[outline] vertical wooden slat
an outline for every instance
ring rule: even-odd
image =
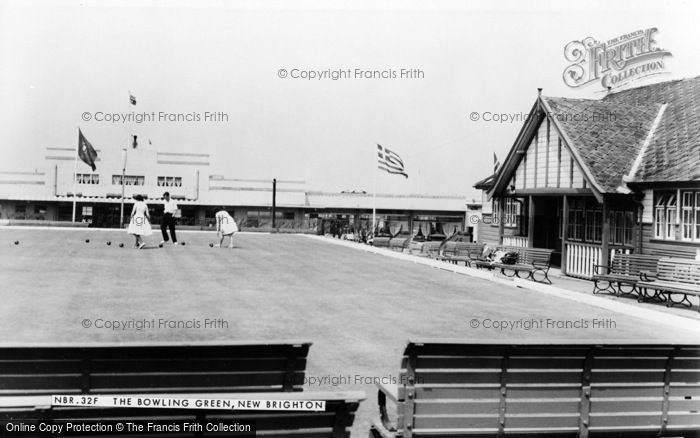
[[[408,352],[406,371],[406,391],[404,405],[404,437],[411,438],[413,433],[413,428],[414,422],[413,418],[415,413],[415,400],[416,390],[415,386],[416,382],[417,354],[418,354],[414,345]]]
[[[527,236],[528,241],[527,246],[533,249],[534,245],[534,233],[535,211],[535,204],[533,196],[530,195],[528,198],[529,202],[528,207],[528,238]]]
[[[589,350],[589,351],[585,359],[582,372],[581,383],[580,419],[579,430],[579,438],[588,438],[589,434],[591,402],[591,382],[592,366],[595,350],[595,346]]]
[[[568,217],[569,213],[568,202],[568,197],[564,194],[562,202],[562,233],[561,237],[562,241],[562,262],[561,271],[565,276],[569,270],[567,237],[568,229]],[[557,187],[559,187],[561,170],[561,141],[559,138],[559,157],[558,155],[559,170],[557,176]]]
[[[501,361],[500,389],[499,400],[499,409],[498,432],[498,436],[501,437],[505,436],[506,420],[506,412],[507,406],[506,402],[507,392],[508,363],[510,352],[510,347],[504,353],[504,355]]]
[[[562,161],[562,141],[560,137],[558,137],[558,141],[557,162],[557,180],[556,187],[559,188],[561,187],[561,183]],[[566,198],[566,194],[564,197]]]
[[[605,266],[609,266],[609,246],[611,229],[610,206],[610,200],[605,196],[603,196],[602,214],[603,224],[602,232],[601,253],[600,264]]]
[[[662,411],[661,420],[661,431],[663,434],[666,430],[668,425],[669,396],[670,394],[670,383],[673,361],[677,352],[678,348],[677,346],[669,355],[667,359],[665,368],[664,377],[664,384],[662,398],[663,396],[661,411]]]

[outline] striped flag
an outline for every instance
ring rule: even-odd
[[[378,168],[387,172],[391,174],[397,174],[402,175],[408,178],[408,176],[404,170],[404,164],[402,160],[398,154],[377,144],[378,162]]]
[[[131,94],[129,94],[129,98],[131,105],[133,105],[135,106],[137,102],[135,96]]]
[[[501,163],[500,162],[497,157],[497,156],[494,151],[493,155],[494,167],[494,174],[497,173]]]
[[[97,158],[97,154],[95,150],[89,141],[85,138],[80,129],[79,131],[78,157],[95,171],[96,167],[95,162]]]

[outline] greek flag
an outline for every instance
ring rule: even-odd
[[[402,175],[407,178],[409,177],[405,172],[404,168],[404,164],[402,160],[398,154],[377,144],[378,162],[378,168],[387,172],[391,174],[397,174]]]

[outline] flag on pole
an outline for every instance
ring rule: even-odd
[[[129,94],[129,98],[131,105],[133,105],[135,106],[137,102],[135,96],[131,94]]]
[[[132,147],[133,149],[137,148],[138,144],[137,139],[137,135],[132,135]]]
[[[378,168],[387,172],[391,174],[397,174],[402,175],[408,179],[408,176],[405,172],[403,162],[399,155],[392,151],[383,147],[377,143],[378,163]]]
[[[494,174],[497,173],[498,170],[500,166],[500,162],[497,157],[497,156],[494,151],[493,155],[494,167]]]
[[[80,129],[79,130],[78,157],[95,171],[96,169],[95,161],[97,157],[97,153],[89,141],[85,138]]]

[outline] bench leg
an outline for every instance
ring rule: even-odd
[[[612,282],[608,280],[596,280],[598,279],[594,280],[594,287],[593,294],[597,294],[601,292],[606,292],[616,295],[616,291],[614,287]],[[606,283],[606,287],[602,288],[601,286],[600,288],[600,283]]]
[[[692,304],[688,299],[687,294],[683,294],[683,299],[679,301],[674,300],[673,297],[674,293],[670,292],[666,292],[667,299],[666,306],[671,307],[676,304],[680,304],[690,308],[691,306],[692,308]]]
[[[638,298],[638,302],[651,302],[660,303],[666,301],[663,293],[655,289],[653,295],[649,293],[648,288],[644,288],[640,290]]]
[[[506,269],[508,268],[501,268],[501,274],[502,274],[507,277],[513,277],[518,276],[519,278],[518,271],[516,270],[512,270],[514,272],[510,275],[509,276],[506,272]],[[508,269],[509,270],[510,272],[510,269]]]
[[[552,283],[550,279],[548,277],[548,270],[547,270],[540,268],[536,268],[532,270],[531,270],[529,274],[531,279],[536,282],[546,283],[551,285]],[[536,277],[536,273],[540,273],[542,274],[542,278],[538,280]]]
[[[631,285],[631,289],[629,291],[625,291],[623,287],[623,283],[618,281],[617,286],[617,294],[615,295],[622,296],[630,296],[637,292],[636,287],[635,285]]]

